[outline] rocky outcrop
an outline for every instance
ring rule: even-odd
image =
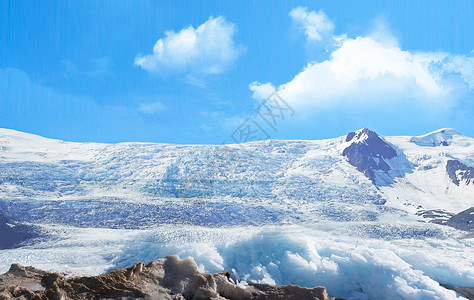
[[[430,223],[440,224],[441,225],[445,225],[448,221],[454,214],[441,209],[434,209],[430,210],[421,210],[416,213],[416,215],[421,216],[424,218],[428,219]]]
[[[39,270],[32,267],[24,267],[14,264],[7,273],[0,276],[0,299],[50,299],[54,300],[71,299],[165,299],[295,299],[330,299],[324,287],[305,288],[291,285],[285,286],[251,285],[243,285],[234,283],[227,272],[211,274],[199,272],[196,263],[191,259],[180,259],[176,256],[170,256],[165,258],[152,261],[146,265],[140,262],[129,268],[113,270],[100,276],[67,278],[57,273],[52,273]]]
[[[461,182],[463,182],[467,185],[472,184],[470,183],[474,184],[474,168],[466,165],[463,163],[457,160],[448,160],[446,166],[446,170],[449,176],[453,183],[459,186]]]
[[[21,242],[25,240],[34,236],[33,230],[27,226],[23,226],[19,225],[13,227],[9,225],[9,221],[0,213],[0,249],[5,249],[12,248],[16,246]]]
[[[17,236],[13,229],[8,225],[6,220],[3,215],[0,214],[0,237],[1,235],[0,242],[0,249],[10,248],[13,244],[17,242]]]
[[[446,288],[454,291],[464,296],[468,299],[474,299],[474,288],[472,287],[457,287],[446,284],[439,284],[442,286]]]
[[[446,223],[448,225],[457,229],[467,231],[474,232],[474,207],[472,207],[459,213],[451,217]]]

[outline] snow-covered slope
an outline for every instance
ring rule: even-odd
[[[444,128],[424,135],[410,138],[410,141],[420,146],[427,146],[431,147],[442,146],[449,146],[454,138],[460,135],[456,130],[448,128]]]
[[[395,145],[404,153],[409,161],[414,165],[413,173],[408,173],[402,178],[398,178],[393,185],[381,188],[388,200],[395,206],[402,204],[411,211],[422,209],[443,209],[455,213],[474,206],[474,185],[469,183],[469,167],[474,166],[474,139],[460,135],[453,130],[442,129],[433,133],[419,137],[386,137],[386,140]],[[439,141],[446,141],[435,146],[427,143],[421,146],[413,140],[432,140],[437,136]],[[459,177],[459,181],[453,179],[453,174]],[[453,163],[453,160],[460,163]]]
[[[457,213],[474,205],[474,186],[471,169],[474,164],[474,140],[449,130],[445,129],[420,137],[382,137],[366,128],[343,137],[318,141],[268,141],[226,146],[198,145],[176,145],[141,143],[106,144],[65,142],[0,128],[0,192],[4,205],[20,200],[30,202],[35,206],[39,201],[54,202],[66,211],[70,200],[85,201],[90,205],[104,201],[124,201],[129,205],[155,205],[167,199],[203,199],[217,206],[224,201],[240,203],[242,211],[237,213],[236,218],[252,219],[252,212],[261,216],[261,206],[256,207],[254,199],[259,199],[260,203],[270,203],[268,215],[281,221],[294,217],[288,211],[301,210],[303,217],[308,212],[302,202],[312,206],[318,205],[325,217],[348,219],[371,215],[360,211],[373,210],[373,204],[382,204],[415,213],[425,210],[438,209]],[[331,213],[347,203],[357,204],[354,212],[347,212],[344,217]],[[432,140],[447,141],[448,146],[421,145],[419,141]],[[45,209],[32,215],[38,218],[47,218]],[[186,209],[190,201],[182,201]],[[160,209],[165,209],[166,205],[160,205]]]
[[[10,222],[36,225],[44,235],[23,248],[0,251],[0,270],[7,270],[9,264],[14,262],[48,269],[63,270],[85,274],[101,272],[108,268],[126,266],[139,260],[149,260],[172,254],[194,257],[203,271],[229,270],[239,280],[276,284],[327,285],[331,295],[356,299],[372,298],[409,299],[456,299],[455,294],[439,286],[436,281],[454,285],[474,285],[473,242],[469,239],[457,239],[465,234],[443,224],[452,216],[474,206],[474,183],[472,178],[474,163],[474,139],[444,129],[421,137],[402,136],[383,137],[368,129],[362,129],[342,137],[316,141],[265,141],[235,145],[178,145],[143,143],[102,144],[65,142],[0,128],[0,211]],[[386,293],[386,286],[393,286],[389,298]]]

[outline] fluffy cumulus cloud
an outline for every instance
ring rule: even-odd
[[[264,99],[273,88],[293,107],[306,112],[312,109],[320,110],[325,109],[355,107],[363,105],[367,107],[390,107],[395,108],[403,103],[407,107],[413,107],[440,110],[453,107],[460,96],[473,91],[473,56],[457,56],[447,53],[415,52],[403,50],[387,30],[383,30],[379,28],[368,35],[342,39],[326,61],[308,63],[306,67],[289,82],[276,86],[271,83],[262,84],[255,81],[249,85],[255,99]],[[299,8],[291,12],[292,17],[299,16],[304,19],[314,16],[326,15],[322,12],[309,12],[305,9]],[[307,30],[307,36],[312,35],[317,38],[320,31],[315,30]]]
[[[334,25],[327,16],[322,10],[317,11],[310,11],[305,7],[298,7],[290,11],[290,15],[294,23],[304,31],[307,40],[322,41],[324,38],[332,35],[334,29]]]
[[[191,26],[184,28],[178,32],[170,31],[165,32],[165,36],[157,41],[153,48],[153,53],[148,55],[138,55],[135,59],[135,64],[152,73],[179,73],[188,72],[200,74],[214,74],[223,72],[234,63],[243,50],[241,46],[236,45],[234,38],[236,27],[233,23],[228,22],[224,17],[220,16],[216,18],[211,17],[204,23],[195,28]]]
[[[249,85],[250,90],[253,92],[252,98],[257,99],[265,99],[270,96],[274,91],[275,93],[275,88],[272,84],[268,83],[264,84],[261,84],[257,82],[254,82]]]

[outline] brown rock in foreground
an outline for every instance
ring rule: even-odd
[[[146,265],[140,262],[129,268],[114,270],[98,276],[66,278],[59,274],[42,271],[32,267],[25,267],[13,264],[8,272],[0,276],[0,300],[7,299],[48,299],[55,300],[78,299],[144,299],[148,300],[175,299],[296,299],[330,299],[324,287],[305,288],[291,285],[285,286],[252,285],[248,286],[240,286],[233,283],[229,278],[229,273],[225,272],[212,274],[200,273],[195,262],[191,259],[180,259],[176,256],[171,256],[153,261]]]

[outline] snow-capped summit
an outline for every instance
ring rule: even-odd
[[[410,141],[420,146],[427,146],[431,147],[442,146],[450,146],[451,142],[455,136],[460,136],[459,132],[453,129],[449,128],[444,128],[421,136],[411,137]]]
[[[360,149],[371,155],[380,156],[384,158],[391,158],[396,156],[396,151],[387,143],[375,132],[367,128],[363,128],[355,132],[349,132],[346,137],[345,141],[352,143],[348,148],[354,145],[360,145]]]

